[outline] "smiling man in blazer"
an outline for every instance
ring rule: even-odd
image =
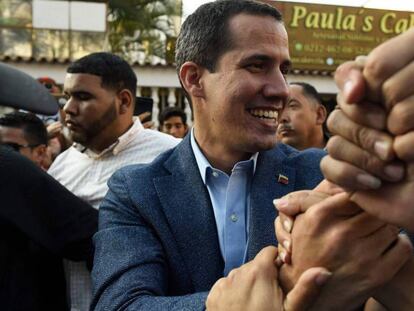
[[[278,11],[269,6],[249,1],[220,1],[202,6],[184,22],[177,44],[176,59],[179,77],[193,108],[195,122],[193,131],[174,149],[161,155],[151,165],[127,167],[115,174],[109,183],[109,193],[100,208],[100,231],[95,235],[96,253],[93,273],[94,291],[93,307],[97,310],[112,310],[130,304],[144,310],[199,309],[203,307],[209,290],[218,279],[253,258],[264,247],[276,244],[273,223],[276,213],[271,200],[295,190],[313,188],[322,178],[319,168],[319,162],[324,153],[316,149],[302,154],[284,144],[275,148],[278,111],[282,108],[288,97],[288,87],[285,77],[290,65],[287,34]]]

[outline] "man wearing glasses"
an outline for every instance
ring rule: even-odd
[[[0,117],[0,136],[3,145],[7,145],[31,160],[37,165],[45,169],[45,162],[47,159],[47,143],[48,141],[46,128],[41,120],[35,114],[20,112],[13,112]]]

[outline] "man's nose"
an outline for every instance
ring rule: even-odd
[[[280,99],[277,101],[281,106],[276,108],[282,109],[289,95],[289,90],[287,82],[285,78],[280,69],[276,69],[268,75],[266,83],[263,89],[263,95],[267,98]]]
[[[69,98],[66,102],[63,108],[63,110],[66,114],[75,115],[77,113],[78,107],[77,103],[76,102],[73,98]]]
[[[290,119],[289,116],[289,115],[286,110],[287,109],[284,109],[280,111],[278,119],[279,123],[288,123]]]

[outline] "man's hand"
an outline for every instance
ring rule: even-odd
[[[374,293],[374,298],[384,306],[386,307],[386,310],[409,311],[414,310],[414,297],[413,293],[414,289],[414,256],[411,256],[410,260],[407,261],[403,267],[397,274],[394,278],[383,287]]]
[[[381,102],[388,110],[393,106],[405,99],[414,95],[414,90],[412,86],[414,71],[414,50],[411,45],[414,41],[414,27],[404,33],[385,42],[373,50],[369,55],[364,66],[363,74],[367,83],[367,92],[369,100],[373,102]]]
[[[138,117],[142,124],[145,129],[154,129],[154,122],[152,121],[145,121],[144,123],[144,120],[148,119],[148,117],[152,114],[149,112],[144,112],[139,115],[138,116]]]
[[[239,268],[231,271],[228,276],[217,281],[210,292],[206,302],[207,311],[221,310],[226,311],[239,311],[248,310],[263,311],[267,310],[272,311],[295,311],[308,310],[317,297],[322,286],[327,282],[331,275],[326,269],[320,268],[312,268],[304,272],[300,277],[294,287],[285,298],[281,289],[278,283],[278,271],[275,265],[275,260],[277,256],[277,249],[271,246],[265,248],[259,252],[253,261],[245,264]]]
[[[411,245],[406,239],[399,237],[397,228],[386,224],[370,216],[354,204],[349,202],[349,195],[345,193],[340,193],[312,205],[305,213],[296,217],[292,232],[292,252],[291,265],[283,265],[280,274],[280,280],[285,290],[289,290],[304,271],[314,266],[322,266],[333,272],[333,276],[321,293],[315,305],[315,310],[324,310],[334,307],[343,310],[355,308],[361,305],[373,294],[374,290],[386,283],[394,276],[408,259],[411,252]],[[310,201],[310,195],[306,198]]]
[[[363,208],[367,212],[372,215],[374,215],[383,221],[403,228],[410,232],[414,232],[414,162],[407,165],[407,173],[405,178],[402,182],[396,183],[387,183],[383,185],[379,191],[357,191],[350,196],[351,200]]]
[[[351,62],[338,67],[335,78],[340,91],[338,100],[341,110],[334,111],[328,121],[328,126],[335,135],[327,145],[329,155],[322,160],[321,167],[325,177],[351,191],[356,191],[350,198],[368,212],[383,220],[410,230],[414,230],[414,209],[411,203],[414,186],[413,164],[414,160],[414,124],[410,116],[414,116],[414,89],[408,86],[414,78],[414,52],[410,46],[414,39],[414,28],[375,49],[362,63]],[[376,188],[380,191],[371,191]]]
[[[275,220],[275,230],[278,242],[279,242],[279,258],[278,262],[290,263],[291,253],[291,232],[294,223],[295,217],[307,211],[310,207],[328,197],[345,191],[344,189],[324,179],[317,187],[312,190],[305,190],[292,192],[279,199],[275,199],[273,202],[275,207],[278,211],[279,216]]]
[[[330,116],[328,120],[328,126],[335,135],[328,141],[327,148],[329,155],[323,158],[321,162],[321,168],[326,178],[331,181],[349,190],[364,190],[377,189],[383,184],[381,180],[391,182],[399,182],[404,176],[404,166],[402,162],[398,160],[390,161],[395,158],[393,146],[393,137],[384,132],[361,125],[353,121],[341,110],[335,110]]]
[[[47,126],[47,130],[48,138],[50,139],[55,137],[61,134],[63,127],[62,123],[59,121],[57,121],[52,123]]]
[[[335,74],[335,80],[339,88],[338,101],[341,111],[334,111],[328,120],[328,127],[333,133],[339,135],[331,140],[328,145],[329,156],[322,163],[322,169],[328,179],[351,190],[358,190],[375,189],[381,186],[381,179],[386,181],[395,182],[403,178],[403,165],[398,162],[389,162],[396,157],[401,160],[406,162],[414,160],[414,152],[412,146],[414,142],[413,124],[411,116],[414,116],[414,90],[411,86],[414,76],[414,52],[410,45],[414,39],[414,28],[384,43],[375,49],[361,62],[356,61],[343,64],[337,70]]]
[[[335,80],[340,90],[338,97],[338,104],[341,109],[333,111],[328,119],[328,127],[333,134],[338,135],[331,138],[327,146],[329,154],[321,163],[321,168],[327,179],[344,187],[349,190],[359,190],[376,189],[381,186],[381,179],[386,181],[395,182],[401,180],[404,174],[403,165],[397,161],[392,161],[395,157],[395,152],[393,148],[394,137],[386,132],[387,116],[387,110],[380,104],[367,101],[367,88],[361,65],[356,62],[349,62],[340,66],[335,73]]]

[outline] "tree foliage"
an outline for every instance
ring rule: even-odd
[[[176,36],[174,20],[180,17],[182,8],[181,1],[173,0],[109,0],[108,7],[108,34],[107,41],[112,52],[119,54],[131,61],[150,61],[155,57],[165,61],[167,43]]]

